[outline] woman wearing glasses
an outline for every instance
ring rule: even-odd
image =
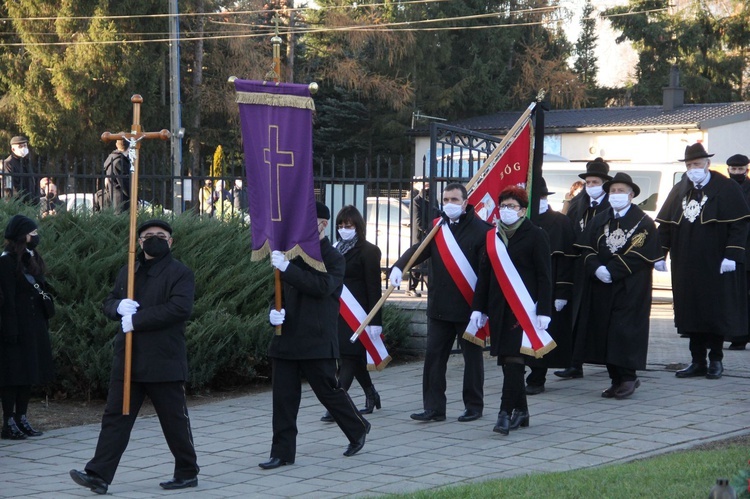
[[[488,320],[491,334],[491,356],[498,356],[498,365],[502,366],[504,376],[500,411],[493,431],[507,435],[511,429],[529,426],[529,415],[524,384],[525,356],[521,353],[523,330],[500,286],[501,277],[495,269],[506,268],[501,274],[506,275],[508,262],[500,257],[506,249],[511,263],[536,306],[532,319],[536,320],[535,328],[546,329],[550,321],[552,298],[552,288],[550,246],[547,234],[527,219],[528,195],[524,189],[514,186],[507,186],[499,195],[500,217],[497,230],[489,232],[486,248],[480,262],[477,285],[472,308],[471,321],[479,328]],[[522,283],[515,283],[514,288],[520,287]]]
[[[44,261],[36,249],[40,240],[36,222],[23,215],[14,215],[5,229],[5,249],[0,259],[0,289],[2,293],[0,357],[0,390],[2,394],[3,424],[0,435],[2,439],[19,440],[42,435],[40,431],[33,428],[26,417],[32,385],[43,385],[53,380],[53,361],[48,326],[48,317],[53,312],[46,308],[43,300],[48,288],[44,276],[46,268]]]

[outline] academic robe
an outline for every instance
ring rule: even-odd
[[[695,189],[692,182],[685,178],[672,189],[655,220],[659,223],[659,234],[663,251],[671,254],[672,287],[676,327],[682,333],[714,333],[730,338],[746,335],[748,330],[747,289],[745,270],[745,255],[750,219],[750,210],[737,183],[716,172],[710,172],[710,181],[700,190]],[[721,274],[719,269],[724,258],[736,261],[736,271]]]
[[[624,216],[616,220],[612,209],[597,215],[588,225],[576,244],[580,248],[585,277],[577,285],[577,291],[581,296],[581,305],[577,322],[580,341],[576,341],[575,357],[589,363],[613,365],[633,369],[645,369],[647,359],[653,264],[663,258],[655,223],[638,207],[632,204]],[[605,266],[612,276],[612,283],[604,283],[594,275],[599,266]]]

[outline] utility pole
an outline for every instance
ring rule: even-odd
[[[170,120],[171,138],[170,142],[173,182],[173,213],[180,214],[183,210],[182,154],[182,139],[184,135],[184,129],[181,124],[180,60],[179,31],[178,0],[169,0],[169,13],[170,41],[169,45],[170,59]]]

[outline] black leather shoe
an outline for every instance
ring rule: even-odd
[[[537,385],[527,384],[526,387],[526,394],[529,395],[534,395],[543,393],[545,390],[545,386],[543,385]]]
[[[723,372],[723,366],[721,361],[710,361],[708,368],[706,372],[706,379],[721,379]]]
[[[186,479],[181,479],[173,478],[173,479],[159,484],[163,489],[170,490],[174,490],[187,488],[192,487],[197,487],[198,483],[198,478],[196,477]]]
[[[320,419],[320,421],[325,422],[332,422],[336,421],[334,419],[328,411],[326,411],[326,412]]]
[[[40,436],[44,433],[33,428],[27,420],[26,415],[24,415],[15,418],[17,426],[25,435],[33,437]]]
[[[528,427],[530,422],[530,417],[528,411],[514,410],[511,416],[510,420],[509,429],[514,430],[520,427]]]
[[[364,447],[367,435],[371,429],[371,425],[368,423],[366,427],[366,431],[362,435],[356,442],[351,442],[348,446],[346,450],[343,454],[344,456],[349,457],[354,455],[360,451]]]
[[[11,416],[6,424],[2,425],[2,430],[0,430],[0,438],[4,439],[13,440],[23,440],[27,438],[27,436],[16,424],[14,417]]]
[[[480,418],[481,418],[482,414],[480,412],[476,411],[469,410],[465,410],[463,414],[456,419],[460,422],[467,422],[476,420]]]
[[[745,350],[746,348],[746,343],[742,342],[732,342],[728,348],[730,350]]]
[[[498,419],[494,428],[493,427],[493,432],[499,433],[504,435],[508,435],[510,431],[510,420],[508,415],[506,411],[501,411],[498,416]]]
[[[266,470],[273,469],[290,464],[293,464],[293,462],[288,462],[281,459],[272,457],[269,461],[263,463],[259,463],[259,467]]]
[[[688,367],[681,370],[676,371],[675,376],[679,378],[702,377],[707,375],[707,367],[705,364],[701,364],[691,363]]]
[[[583,370],[576,367],[570,367],[560,371],[555,371],[553,374],[561,378],[568,379],[574,379],[583,377]]]
[[[602,391],[601,396],[604,398],[614,398],[616,392],[620,386],[619,384],[615,384],[613,383],[610,387]]]
[[[108,489],[108,485],[104,480],[99,477],[89,473],[71,469],[69,473],[74,482],[84,487],[88,488],[94,493],[102,495],[106,494]]]
[[[411,414],[411,419],[418,421],[422,421],[426,422],[431,421],[444,421],[446,418],[445,414],[439,414],[433,410],[425,410],[424,412]]]
[[[614,394],[614,397],[619,400],[627,398],[631,396],[640,385],[640,381],[637,377],[634,381],[626,381],[622,382]]]

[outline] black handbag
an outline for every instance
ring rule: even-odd
[[[51,319],[55,314],[55,308],[54,301],[52,295],[44,291],[34,277],[28,273],[24,273],[25,276],[28,282],[33,285],[34,289],[39,293],[42,303],[42,308],[44,315],[47,319]]]

